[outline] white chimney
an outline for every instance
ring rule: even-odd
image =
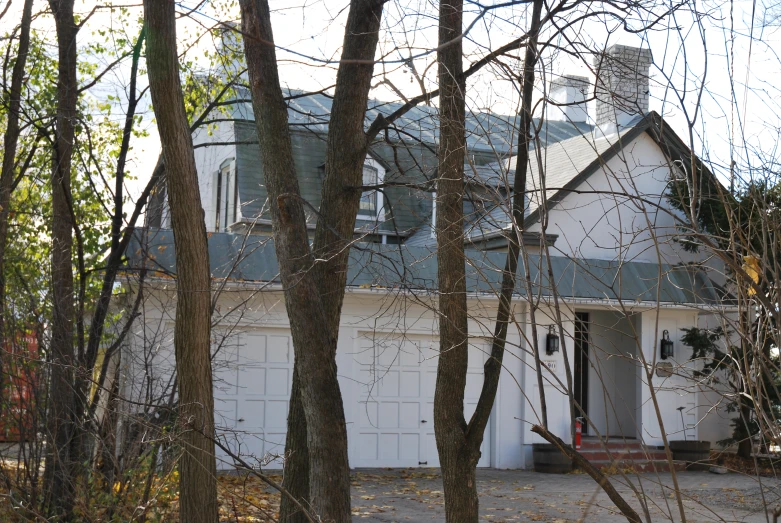
[[[596,124],[605,135],[614,133],[639,115],[645,115],[649,110],[649,71],[652,61],[651,50],[621,45],[614,45],[605,52],[594,57],[594,66],[596,73],[595,93],[596,97]]]
[[[549,98],[552,103],[549,107],[548,112],[549,120],[566,121],[576,123],[586,122],[588,118],[586,100],[590,87],[588,78],[579,76],[569,75],[564,75],[552,81],[551,85]]]

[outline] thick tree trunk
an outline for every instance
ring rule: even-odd
[[[383,2],[379,0],[355,0],[351,2],[343,45],[343,49],[329,123],[325,172],[320,211],[312,247],[320,261],[315,267],[319,289],[335,352],[346,282],[349,244],[353,237],[361,192],[363,167],[369,143],[364,131],[365,113],[371,81],[382,13]],[[286,448],[290,454],[288,466],[292,470],[302,470],[307,466],[302,462],[308,454],[300,445],[304,439],[288,437]],[[300,427],[305,424],[303,409],[291,403],[288,421],[288,434],[300,432]],[[290,500],[282,499],[281,515],[297,509]],[[308,485],[292,485],[293,479],[287,482],[287,489],[304,492],[309,490]],[[292,398],[299,398],[298,384],[294,380]],[[305,475],[294,474],[295,481],[305,481]]]
[[[468,358],[468,334],[466,302],[463,217],[465,131],[464,126],[464,99],[465,81],[462,71],[462,51],[460,40],[463,6],[461,0],[440,3],[439,64],[441,135],[440,133],[437,215],[437,229],[440,301],[440,356],[435,397],[435,423],[437,443],[442,469],[447,522],[478,521],[478,500],[475,477],[484,433],[497,392],[511,311],[512,295],[515,289],[517,268],[521,249],[526,177],[532,123],[531,102],[537,53],[537,38],[540,26],[542,0],[535,0],[522,77],[522,101],[515,183],[511,213],[518,233],[510,237],[490,358],[485,364],[483,385],[475,412],[467,425],[463,415],[463,404]]]
[[[335,270],[325,278],[319,277],[309,245],[305,216],[296,174],[289,132],[287,112],[279,82],[268,3],[264,0],[242,0],[241,5],[249,77],[265,182],[271,202],[272,226],[296,355],[295,371],[297,388],[292,391],[288,445],[300,444],[302,425],[296,413],[304,412],[309,460],[309,485],[292,485],[301,475],[304,465],[297,461],[307,457],[301,448],[288,448],[292,478],[286,478],[286,486],[296,492],[309,492],[312,511],[325,521],[350,521],[349,474],[346,430],[342,399],[336,374],[335,353],[344,282]],[[364,59],[370,45],[376,46],[381,2],[356,0],[351,5],[330,125],[326,176],[339,190],[334,193],[348,191],[354,200],[353,206],[321,207],[321,221],[330,224],[344,224],[350,218],[348,238],[351,238],[360,195],[361,175],[366,148],[363,120],[371,72]],[[349,155],[353,161],[343,168],[333,158],[339,155]],[[343,283],[323,292],[324,279],[335,279]],[[290,517],[293,508],[282,506],[282,516]],[[332,142],[331,134],[344,141],[342,148]],[[355,45],[355,40],[363,41],[368,38],[370,44]],[[339,257],[342,267],[346,267],[347,257]],[[295,400],[300,393],[301,409]],[[373,62],[374,46],[368,61]]]
[[[72,263],[73,237],[73,226],[71,210],[71,159],[74,141],[78,94],[77,77],[77,38],[78,29],[73,16],[73,0],[51,0],[50,4],[55,18],[58,46],[58,70],[56,131],[52,175],[52,333],[50,348],[51,360],[48,429],[51,444],[47,451],[45,481],[49,510],[70,520],[73,498],[72,462],[68,453],[72,433],[72,415],[74,344],[74,283]]]
[[[284,465],[284,475],[282,485],[291,496],[303,503],[309,503],[309,456],[307,444],[307,432],[306,417],[303,409],[297,364],[294,363],[287,431],[285,444],[286,452],[286,457]],[[279,519],[280,523],[306,523],[307,518],[293,501],[287,496],[282,496],[280,507]]]
[[[475,468],[480,456],[480,451],[467,446],[467,426],[463,412],[468,360],[468,346],[469,340],[463,228],[464,164],[466,143],[465,134],[465,81],[463,75],[461,34],[462,30],[463,0],[440,1],[438,69],[440,93],[440,140],[438,152],[437,204],[436,223],[438,258],[439,317],[440,351],[434,400],[434,417],[436,441],[442,470],[447,522],[478,521],[478,503],[475,481]]]
[[[174,340],[176,363],[178,372],[180,437],[183,453],[180,463],[180,521],[212,523],[217,521],[216,465],[213,440],[214,434],[213,388],[210,352],[210,323],[211,319],[210,272],[207,239],[191,136],[183,101],[177,54],[175,3],[156,0],[144,0],[147,35],[147,63],[151,95],[163,151],[176,252],[177,282],[177,301]]]

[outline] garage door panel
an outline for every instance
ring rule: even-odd
[[[433,400],[435,391],[436,383],[436,366],[434,366],[434,370],[430,370],[425,373],[425,377],[423,385],[424,393],[424,398],[428,399]],[[433,365],[437,365],[434,362]]]
[[[404,429],[419,428],[421,419],[420,414],[420,403],[416,402],[402,402],[400,409],[399,426]]]
[[[268,337],[267,358],[267,363],[289,363],[292,361],[291,354],[291,347],[290,338],[286,336],[273,335]]]
[[[379,429],[395,428],[399,428],[399,403],[395,402],[383,402],[379,404]]]
[[[266,394],[266,368],[255,366],[242,366],[238,374],[238,383],[241,390],[241,394],[247,396],[261,396]]]
[[[257,333],[246,333],[241,336],[241,346],[239,363],[242,365],[251,365],[266,363],[266,358],[268,338],[266,335]]]
[[[380,368],[384,369],[388,369],[399,364],[400,357],[398,345],[386,344],[382,344],[377,347],[377,363]]]
[[[261,429],[264,427],[266,414],[265,415],[266,400],[245,400],[241,402],[241,416],[239,419],[244,420],[240,422],[241,428],[245,430],[254,429]]]
[[[400,350],[399,360],[401,365],[407,367],[419,367],[423,360],[422,354],[418,345],[407,340],[402,346]]]
[[[361,402],[359,408],[359,426],[362,428],[377,428],[379,424],[378,411],[378,403],[373,401]]]
[[[369,461],[369,462],[378,460],[378,446],[379,436],[375,433],[361,433],[358,438],[359,452],[359,456],[361,460]]]
[[[400,459],[408,466],[413,466],[418,465],[421,459],[420,452],[421,433],[402,433],[400,437]]]
[[[267,429],[282,428],[286,428],[287,424],[287,418],[289,407],[289,402],[286,400],[267,400],[266,403],[264,428]]]
[[[429,467],[439,467],[439,461],[438,452],[436,444],[435,436],[433,432],[427,432],[424,434],[425,454],[425,465]]]
[[[421,373],[418,371],[402,370],[400,376],[400,391],[402,397],[411,397],[418,398],[420,395],[420,389]]]
[[[272,367],[266,369],[266,387],[265,394],[271,396],[280,396],[289,397],[291,384],[290,379],[292,376],[292,369]]]
[[[228,400],[215,398],[215,425],[221,428],[230,429],[236,427],[237,419],[237,401],[228,399]]]
[[[395,433],[386,433],[380,434],[379,443],[379,459],[383,461],[395,461],[399,459],[399,434]]]
[[[379,377],[379,396],[386,397],[395,398],[399,396],[399,371],[388,371]]]

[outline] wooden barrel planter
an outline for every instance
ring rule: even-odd
[[[572,460],[564,454],[555,445],[547,443],[535,443],[533,446],[533,459],[535,472],[548,473],[556,473],[561,474],[571,472],[573,468]]]
[[[710,441],[675,440],[669,442],[670,449],[673,455],[674,461],[686,462],[686,466],[687,470],[698,471],[707,471],[711,467],[710,458]]]

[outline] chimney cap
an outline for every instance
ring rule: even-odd
[[[574,87],[580,89],[590,89],[590,81],[587,77],[576,75],[566,75],[566,74],[557,77],[551,81],[551,85],[550,89],[553,90],[570,87]]]

